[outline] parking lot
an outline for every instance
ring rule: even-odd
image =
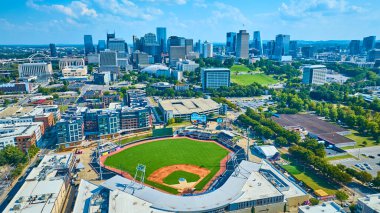
[[[359,170],[361,171],[365,171],[369,173],[374,177],[376,177],[378,172],[380,171],[380,164],[379,166],[380,160],[380,147],[365,147],[367,148],[362,148],[356,149],[346,150],[347,152],[357,158],[357,159],[353,158],[343,159],[339,160],[331,161],[331,163],[336,164],[342,164],[348,167],[354,168]]]

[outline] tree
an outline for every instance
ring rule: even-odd
[[[319,204],[319,200],[315,198],[312,198],[309,200],[312,206],[318,205]]]
[[[275,144],[280,147],[287,146],[288,145],[288,141],[283,137],[277,137],[275,140]]]
[[[335,195],[336,195],[336,199],[340,201],[342,204],[343,202],[343,201],[347,200],[349,197],[345,192],[341,191],[337,191]]]

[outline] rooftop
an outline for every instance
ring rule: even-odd
[[[62,172],[61,168],[69,168],[72,157],[72,153],[68,154],[46,155],[45,156],[37,167],[33,169],[27,177],[24,183],[5,209],[5,212],[15,212],[29,213],[40,212],[45,213],[52,212],[57,199],[62,199],[61,191],[64,188],[65,182],[64,178],[67,172]]]
[[[180,114],[190,114],[196,112],[201,113],[206,111],[213,110],[219,108],[219,104],[212,100],[212,99],[195,98],[193,99],[182,99],[176,100],[178,99],[164,100],[159,102],[164,111],[173,111],[173,115]]]
[[[379,211],[380,211],[380,194],[371,194],[373,195],[368,195],[365,197],[358,198],[358,200],[374,210]]]
[[[300,206],[299,208],[300,212],[305,213],[319,213],[323,212],[330,213],[345,213],[345,212],[342,207],[339,206],[339,205],[332,201],[328,202],[326,202],[320,205],[312,206]]]

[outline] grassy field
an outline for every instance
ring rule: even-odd
[[[199,180],[200,179],[199,175],[183,171],[175,171],[166,177],[163,181],[165,183],[171,185],[178,184],[179,182],[179,178],[185,178],[188,183],[193,182],[195,182]]]
[[[339,160],[353,158],[357,159],[357,158],[349,154],[344,155],[329,157],[325,158],[329,161]]]
[[[330,195],[331,195],[335,194],[338,189],[334,187],[322,178],[318,176],[313,172],[306,169],[305,172],[303,166],[293,165],[294,164],[290,164],[288,165],[283,165],[282,167],[289,173],[308,186],[314,190],[322,189],[323,190]]]
[[[167,128],[172,127],[184,127],[192,125],[190,121],[183,121],[185,122],[178,123],[174,123],[166,126]]]
[[[362,136],[356,131],[355,130],[351,130],[352,133],[348,135],[346,135],[346,137],[351,139],[357,142],[356,147],[354,146],[343,147],[344,150],[350,149],[363,147],[367,147],[371,146],[380,145],[375,143],[377,142],[371,137],[368,137]],[[363,142],[366,141],[367,143],[367,145],[364,145]]]
[[[277,81],[271,77],[267,75],[263,74],[250,74],[236,75],[232,74],[231,77],[231,81],[234,83],[245,86],[249,85],[253,83],[258,83],[262,85],[274,84],[278,82]]]
[[[251,70],[247,67],[248,66],[243,65],[234,65],[230,68],[231,72],[247,72]]]
[[[127,172],[132,175],[135,173],[136,167],[139,163],[146,165],[146,180],[145,182],[152,186],[159,188],[168,192],[176,194],[178,192],[174,189],[154,182],[147,181],[147,177],[152,173],[158,169],[168,166],[179,164],[187,164],[199,166],[206,168],[210,170],[210,174],[197,184],[196,189],[200,190],[205,186],[220,169],[220,162],[228,153],[228,151],[214,143],[210,142],[200,142],[183,138],[177,139],[167,139],[155,142],[148,143],[133,147],[132,147],[112,156],[108,157],[105,162],[105,165],[120,169]]]
[[[121,140],[121,144],[125,144],[133,142],[139,140],[147,138],[152,137],[152,134],[147,134],[145,135],[141,135],[133,137],[127,138],[123,140]]]

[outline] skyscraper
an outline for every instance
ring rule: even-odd
[[[107,33],[107,46],[108,48],[108,44],[109,40],[115,38],[115,32],[113,33]]]
[[[364,37],[363,40],[363,49],[364,51],[368,51],[375,48],[376,40],[376,36],[370,36],[368,37]]]
[[[209,58],[213,57],[213,44],[209,42],[205,41],[203,44],[203,55],[202,53],[203,58]]]
[[[290,35],[286,35],[280,34],[276,36],[275,46],[274,53],[274,58],[280,60],[281,60],[282,56],[287,56],[289,55],[290,39]]]
[[[259,51],[259,55],[263,55],[263,51],[261,38],[260,31],[254,31],[253,42],[253,47],[257,50]]]
[[[314,58],[315,52],[314,47],[310,46],[306,46],[301,48],[302,56],[304,58]]]
[[[156,28],[157,40],[158,44],[160,45],[161,51],[162,52],[166,53],[167,51],[167,45],[166,28],[164,27],[158,27]]]
[[[296,58],[298,54],[298,46],[297,41],[290,41],[289,46],[289,54],[294,58]]]
[[[95,51],[92,38],[92,35],[84,35],[84,39],[85,55],[86,55],[90,53],[94,53]]]
[[[112,38],[110,40],[109,38],[108,45],[108,49],[118,52],[125,52],[126,50],[126,45],[125,40],[122,39]]]
[[[98,40],[97,52],[100,53],[100,51],[104,51],[107,47],[106,46],[106,41],[104,40]]]
[[[236,37],[236,57],[238,58],[247,59],[249,56],[249,32],[248,34],[246,30],[240,30]]]
[[[267,42],[265,50],[266,55],[271,58],[273,55],[274,54],[275,42],[274,40],[271,40]]]
[[[195,51],[200,54],[204,53],[203,52],[203,46],[201,42],[201,40],[198,40],[196,43],[195,47]]]
[[[49,43],[50,52],[50,56],[53,57],[57,57],[57,54],[56,45],[52,43],[50,45]]]
[[[360,40],[351,40],[350,44],[349,45],[349,49],[350,55],[356,55],[360,54]]]
[[[101,51],[100,54],[100,66],[116,66],[117,64],[117,53],[114,51],[107,50],[105,51]]]
[[[185,39],[185,47],[186,55],[190,53],[188,52],[193,52],[193,39]]]
[[[234,32],[228,32],[227,34],[226,49],[227,52],[235,52],[236,44],[236,35],[238,35]]]
[[[152,45],[157,44],[156,35],[153,33],[148,33],[144,35],[144,45]]]

